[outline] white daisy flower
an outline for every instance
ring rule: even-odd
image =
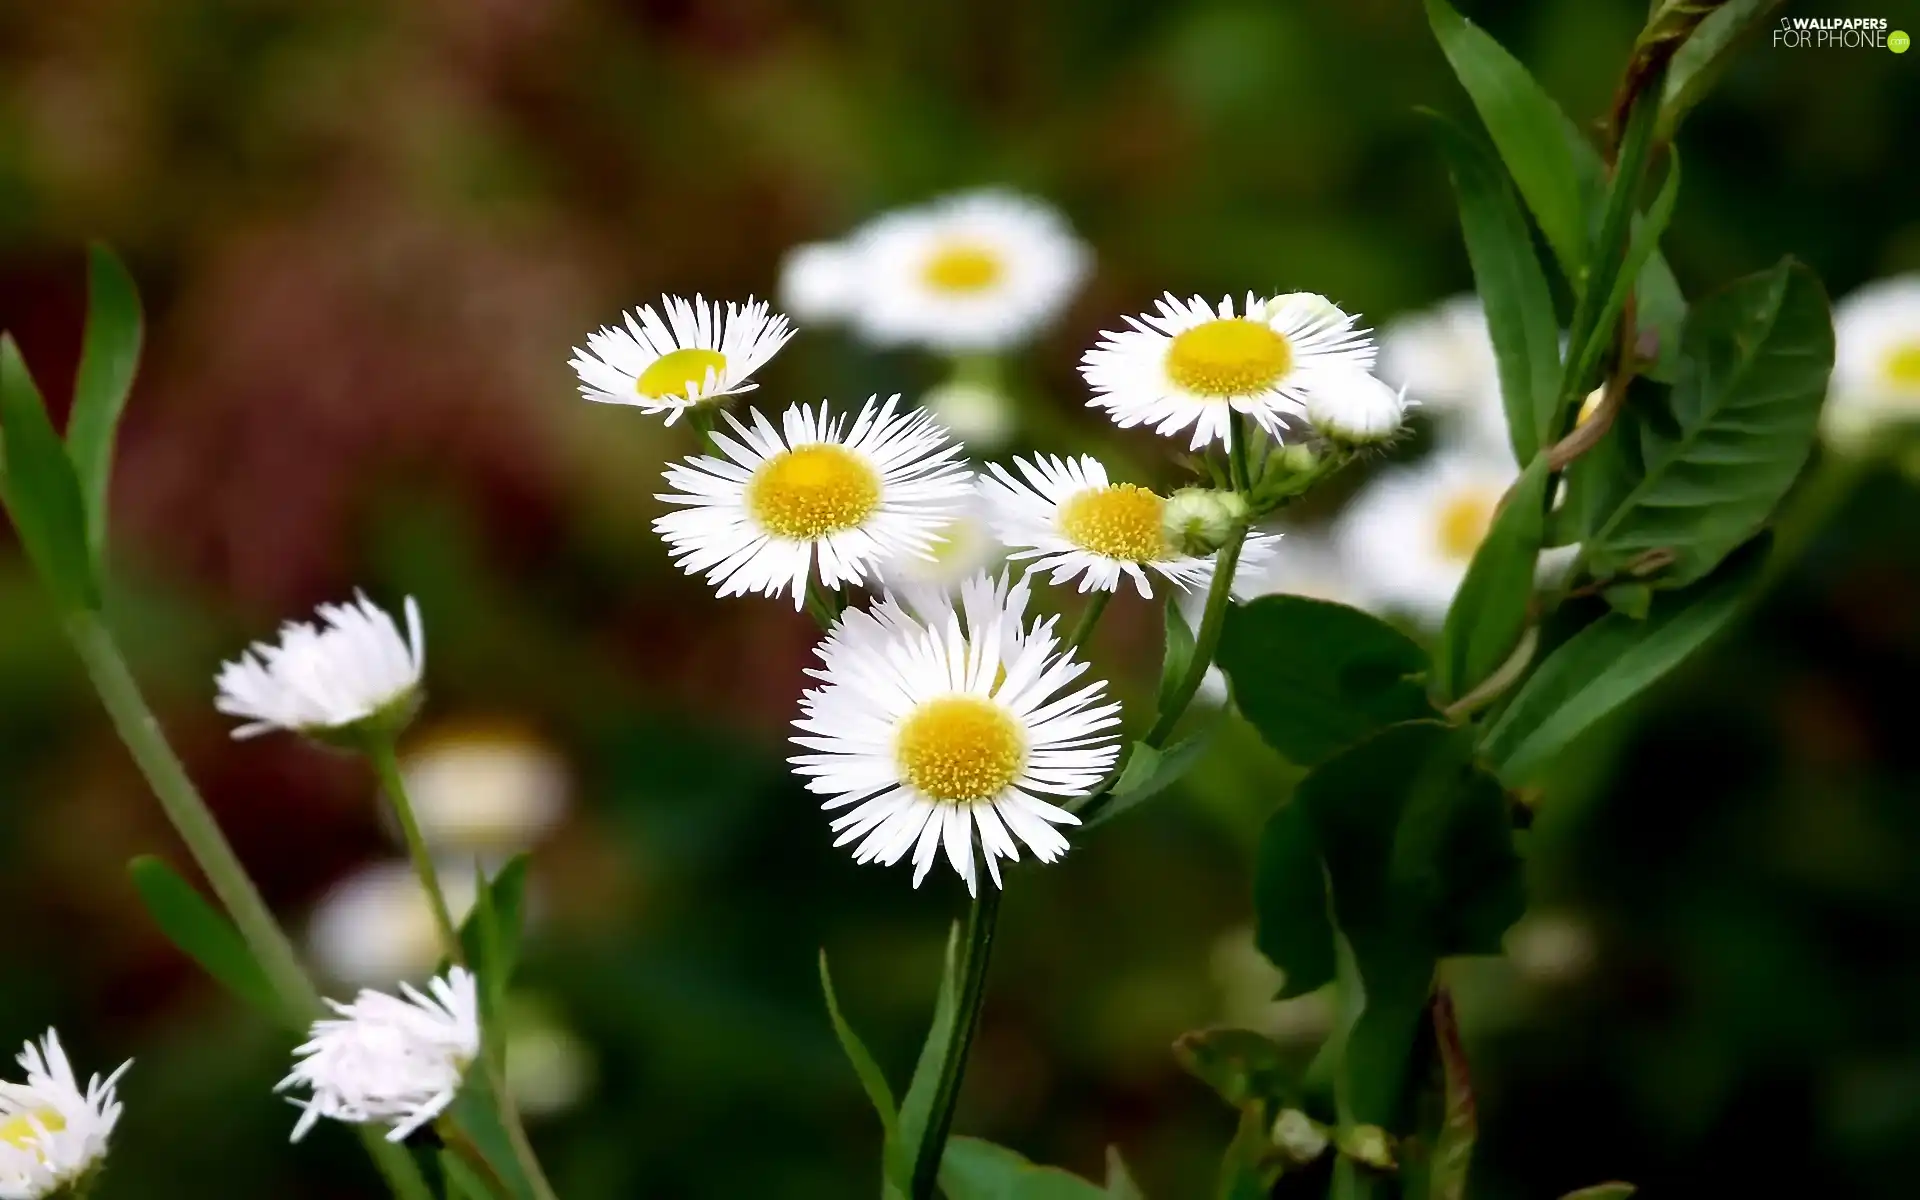
[[[278,729],[323,737],[373,719],[404,721],[417,701],[424,665],[424,636],[418,606],[410,596],[404,605],[408,633],[404,639],[391,616],[358,592],[354,603],[320,605],[315,623],[289,622],[281,628],[279,643],[255,642],[236,660],[224,663],[216,678],[216,708],[224,714],[249,719],[231,735],[240,740]]]
[[[802,244],[788,251],[781,264],[779,295],[781,306],[798,322],[804,324],[828,324],[846,319],[850,313],[860,285],[856,254],[848,244],[835,242]]]
[[[998,859],[1018,860],[1021,842],[1042,862],[1052,862],[1069,847],[1055,826],[1078,824],[1078,818],[1044,797],[1069,799],[1088,794],[1116,763],[1120,705],[1104,702],[1104,682],[1096,680],[1072,689],[1088,667],[1055,636],[1055,617],[1027,626],[1028,585],[981,575],[966,584],[957,605],[937,594],[918,599],[913,611],[893,597],[843,615],[817,650],[822,665],[809,671],[822,684],[805,692],[793,742],[807,751],[789,760],[828,810],[848,809],[831,823],[840,846],[856,842],[855,861],[892,864],[911,853],[917,888],[941,850],[971,891],[978,894],[973,850],[977,839],[991,881],[999,885]]]
[[[1168,293],[1157,304],[1155,313],[1127,320],[1128,331],[1102,333],[1100,342],[1082,357],[1081,373],[1095,394],[1089,404],[1106,409],[1119,427],[1146,425],[1167,436],[1192,428],[1191,449],[1227,441],[1232,411],[1250,415],[1271,437],[1282,441],[1287,421],[1305,416],[1305,403],[1336,368],[1368,372],[1375,356],[1370,333],[1355,326],[1355,319],[1318,294],[1294,293],[1263,301],[1250,292],[1237,315],[1231,298],[1223,299],[1216,308],[1197,296],[1184,301]]]
[[[1383,328],[1380,343],[1379,374],[1386,381],[1409,392],[1431,410],[1473,422],[1496,421],[1505,430],[1498,367],[1483,306],[1477,294],[1463,292],[1425,310],[1396,318]]]
[[[105,1159],[109,1138],[122,1111],[114,1089],[132,1061],[124,1063],[104,1080],[95,1074],[82,1090],[54,1030],[49,1029],[38,1045],[29,1041],[17,1059],[26,1076],[23,1083],[0,1080],[0,1200],[40,1200],[78,1187]]]
[[[1864,285],[1834,306],[1836,353],[1830,392],[1823,413],[1823,433],[1833,445],[1851,451],[1861,451],[1874,433],[1895,424],[1920,422],[1920,273],[1911,273]]]
[[[1005,560],[1005,550],[993,533],[987,502],[977,489],[970,489],[956,515],[935,530],[936,539],[930,557],[909,553],[896,554],[880,563],[880,582],[893,590],[930,589],[954,593],[971,577],[997,569]]]
[[[897,414],[898,395],[883,403],[872,397],[849,426],[846,417],[830,417],[825,405],[790,407],[779,431],[758,411],[750,413],[751,426],[725,413],[735,436],[716,431],[712,442],[725,457],[700,456],[670,467],[664,475],[675,491],[656,498],[679,507],[653,523],[680,567],[689,574],[704,573],[722,596],[753,592],[772,597],[791,591],[796,609],[802,608],[816,558],[820,580],[828,588],[863,582],[881,560],[907,553],[931,558],[940,527],[963,511],[972,473],[957,459],[962,450],[927,413]]]
[[[1054,585],[1079,578],[1079,591],[1117,591],[1128,577],[1142,597],[1150,597],[1149,569],[1181,588],[1204,587],[1211,581],[1214,559],[1182,553],[1169,542],[1165,526],[1166,499],[1144,486],[1112,483],[1100,461],[1084,454],[1071,459],[1044,455],[1014,460],[1024,481],[999,464],[991,464],[979,483],[992,508],[995,533],[1012,551],[1010,561],[1032,561],[1031,571],[1049,571]],[[1263,559],[1270,537],[1250,534],[1242,549],[1243,558]]]
[[[1385,471],[1367,485],[1338,519],[1333,534],[1346,571],[1380,608],[1407,613],[1430,626],[1440,624],[1506,492],[1519,475],[1510,458],[1464,451],[1441,453],[1416,464]]]
[[[665,413],[667,425],[698,405],[757,387],[748,379],[788,341],[793,332],[786,317],[772,313],[763,301],[728,305],[663,296],[664,317],[649,304],[626,314],[623,327],[611,325],[589,335],[587,349],[576,348],[571,363],[579,377],[582,396],[598,402],[636,406],[648,413]]]
[[[350,1123],[390,1124],[389,1141],[398,1143],[439,1116],[454,1101],[467,1069],[480,1052],[481,1038],[475,977],[457,965],[428,984],[428,995],[403,982],[400,997],[365,988],[350,1005],[327,1001],[339,1017],[314,1021],[308,1041],[294,1050],[297,1063],[275,1091],[299,1087],[311,1094],[293,1103],[304,1110],[291,1135],[297,1142],[323,1117]]]
[[[1090,268],[1090,254],[1056,211],[1037,201],[1006,191],[990,189],[954,195],[929,204],[880,216],[851,237],[859,283],[850,319],[856,332],[877,345],[916,344],[942,352],[992,352],[1015,347],[1055,319],[1080,286]]]

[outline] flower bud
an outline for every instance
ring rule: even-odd
[[[1393,1170],[1397,1166],[1390,1137],[1381,1127],[1374,1125],[1360,1125],[1341,1132],[1339,1148],[1343,1155],[1366,1166],[1382,1171]]]
[[[1304,443],[1295,442],[1285,446],[1277,457],[1279,465],[1286,473],[1296,475],[1305,474],[1315,469],[1319,464],[1320,454],[1315,448]]]
[[[1408,405],[1403,391],[1398,391],[1371,375],[1357,370],[1346,370],[1327,378],[1306,396],[1306,414],[1313,427],[1331,442],[1346,446],[1364,446],[1382,443],[1396,435],[1402,427]]]
[[[974,451],[990,451],[1006,444],[1015,433],[1016,416],[1012,400],[997,388],[974,382],[955,380],[935,386],[923,395],[921,403],[948,431]]]
[[[1329,1140],[1325,1125],[1315,1121],[1300,1109],[1289,1108],[1282,1111],[1273,1123],[1270,1134],[1273,1143],[1289,1161],[1297,1165],[1305,1165],[1318,1159],[1328,1147]]]
[[[1162,530],[1167,542],[1180,553],[1200,557],[1215,553],[1226,540],[1236,522],[1244,518],[1248,511],[1247,501],[1236,493],[1198,488],[1186,488],[1176,492],[1166,501],[1162,517]]]

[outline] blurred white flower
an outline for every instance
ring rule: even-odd
[[[78,1189],[106,1156],[109,1138],[122,1111],[114,1089],[132,1061],[124,1063],[104,1080],[95,1074],[82,1090],[55,1031],[50,1028],[38,1044],[28,1042],[16,1060],[26,1075],[22,1083],[0,1080],[0,1200],[35,1200]]]
[[[858,256],[846,243],[821,242],[800,245],[787,252],[782,261],[779,288],[780,304],[798,323],[811,325],[834,323],[848,318],[859,288]]]
[[[1377,606],[1404,613],[1435,627],[1442,621],[1472,558],[1486,534],[1501,499],[1519,474],[1511,460],[1463,449],[1446,450],[1416,464],[1387,470],[1369,483],[1337,520],[1333,536],[1345,569]]]
[[[1081,373],[1095,394],[1089,404],[1106,410],[1119,427],[1149,426],[1162,435],[1175,436],[1191,427],[1190,449],[1227,441],[1231,412],[1247,414],[1275,440],[1283,440],[1288,421],[1304,418],[1306,401],[1316,390],[1346,377],[1340,371],[1369,371],[1375,358],[1371,334],[1356,327],[1354,319],[1322,296],[1304,292],[1262,301],[1249,292],[1238,315],[1230,296],[1214,307],[1198,296],[1183,301],[1168,292],[1150,315],[1126,318],[1127,331],[1102,333],[1099,343],[1082,357]]]
[[[431,971],[443,954],[427,895],[407,861],[373,863],[336,883],[316,906],[308,927],[308,948],[323,975],[349,985],[384,986]],[[438,873],[453,920],[462,921],[476,899],[473,865],[447,862]]]
[[[1330,374],[1327,383],[1312,390],[1306,399],[1306,417],[1316,431],[1331,442],[1354,447],[1381,444],[1394,438],[1402,428],[1409,403],[1403,389],[1397,390],[1366,372],[1356,370]]]
[[[1579,915],[1566,912],[1529,912],[1507,932],[1504,939],[1507,956],[1517,972],[1530,982],[1541,985],[1558,986],[1576,982],[1590,971],[1599,955],[1591,924]]]
[[[339,732],[374,718],[399,722],[409,715],[417,698],[424,665],[424,636],[418,607],[410,596],[404,606],[408,632],[404,639],[390,616],[360,593],[353,604],[319,606],[318,623],[288,622],[281,628],[279,644],[255,642],[235,661],[224,663],[216,679],[216,708],[224,714],[249,719],[231,735],[240,740],[277,729],[319,736]]]
[[[543,1006],[515,996],[505,1016],[506,1083],[521,1113],[530,1118],[547,1118],[560,1115],[575,1106],[591,1088],[596,1070],[592,1048]]]
[[[922,206],[884,214],[850,236],[858,282],[850,319],[855,332],[877,345],[914,344],[949,353],[1008,350],[1028,340],[1057,317],[1085,279],[1091,255],[1055,210],[1039,201],[996,188],[955,194]]]
[[[772,313],[764,302],[726,305],[663,295],[664,318],[651,304],[626,313],[623,326],[607,326],[588,336],[587,349],[576,348],[571,363],[579,376],[582,396],[598,402],[636,406],[649,413],[664,413],[669,425],[694,406],[757,387],[748,379],[789,340],[793,332],[786,318]]]
[[[1118,703],[1104,702],[1104,681],[1076,685],[1088,667],[1055,636],[1056,617],[1026,625],[1027,585],[980,575],[966,585],[957,603],[930,595],[913,612],[891,597],[844,614],[817,649],[821,665],[807,672],[822,683],[805,692],[793,742],[806,751],[790,760],[810,791],[827,797],[824,809],[849,809],[832,822],[837,846],[857,842],[855,861],[894,864],[911,851],[917,888],[941,850],[971,892],[978,893],[974,854],[976,835],[992,883],[999,885],[998,859],[1018,860],[1022,841],[1041,862],[1052,862],[1069,847],[1054,825],[1078,824],[1078,818],[1042,797],[1075,798],[1095,787],[1117,758]]]
[[[724,458],[701,456],[667,468],[665,478],[677,490],[656,497],[677,508],[653,522],[683,572],[705,575],[721,596],[755,593],[771,597],[791,593],[796,610],[802,608],[817,559],[819,580],[829,588],[864,582],[882,560],[902,554],[931,555],[937,530],[960,513],[972,484],[970,471],[958,459],[962,448],[926,413],[897,414],[898,395],[883,403],[872,397],[849,426],[846,416],[831,417],[825,405],[789,407],[779,431],[759,411],[749,413],[750,425],[724,413],[733,433],[715,432],[712,440]]]
[[[1870,283],[1856,290],[1834,307],[1836,350],[1832,381],[1822,418],[1822,431],[1832,446],[1854,454],[1866,450],[1874,434],[1893,425],[1920,423],[1920,273],[1911,273]]]
[[[922,396],[921,405],[975,454],[990,452],[1004,445],[1016,433],[1018,424],[1012,399],[998,388],[975,382],[953,380],[934,387]]]
[[[524,730],[504,725],[478,725],[467,727],[446,727],[410,744],[399,764],[423,838],[434,848],[489,853],[511,853],[532,845],[554,827],[565,814],[572,788],[567,762],[557,750]]]
[[[399,1142],[440,1115],[454,1101],[468,1067],[480,1052],[481,1038],[475,977],[462,967],[452,967],[445,976],[431,979],[426,994],[404,982],[398,996],[364,988],[351,1004],[327,1001],[338,1016],[314,1021],[308,1041],[295,1049],[295,1068],[274,1090],[305,1089],[310,1095],[293,1103],[304,1110],[291,1135],[297,1142],[323,1117],[350,1123],[390,1124],[389,1141]]]
[[[996,533],[1011,550],[1011,561],[1033,560],[1030,571],[1049,572],[1054,585],[1079,579],[1079,591],[1117,591],[1128,577],[1142,597],[1151,597],[1148,569],[1181,588],[1204,587],[1211,580],[1214,558],[1184,554],[1168,542],[1165,529],[1166,500],[1143,486],[1111,483],[1103,465],[1089,455],[1063,459],[1049,454],[1014,460],[1023,478],[1017,478],[1000,464],[991,464],[979,483],[990,504]],[[1250,535],[1241,554],[1257,562],[1264,558],[1270,538]]]
[[[986,498],[976,489],[968,493],[959,512],[936,530],[930,558],[912,553],[898,553],[881,563],[880,578],[887,587],[897,590],[930,589],[952,593],[974,575],[996,571],[1005,560],[1005,548],[993,533]]]

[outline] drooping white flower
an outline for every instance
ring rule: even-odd
[[[815,569],[826,587],[863,583],[882,560],[904,553],[931,558],[940,528],[962,512],[972,475],[959,458],[962,450],[927,413],[897,414],[898,395],[882,403],[874,396],[853,420],[830,416],[825,405],[790,407],[778,431],[759,411],[751,412],[749,425],[725,413],[734,434],[715,432],[713,442],[724,457],[700,456],[670,467],[664,477],[676,490],[656,498],[678,507],[653,523],[680,567],[689,574],[704,574],[720,595],[791,593],[796,609],[804,605],[808,581]]]
[[[418,607],[410,596],[404,605],[408,633],[404,639],[391,616],[358,592],[352,604],[322,604],[316,611],[318,622],[288,622],[282,627],[278,644],[255,642],[236,660],[224,663],[216,678],[216,708],[223,713],[248,720],[231,735],[239,740],[278,729],[322,737],[376,717],[403,718],[417,698],[424,666],[424,636]]]
[[[21,1083],[0,1080],[0,1200],[38,1200],[78,1186],[104,1161],[110,1136],[123,1109],[116,1096],[115,1087],[132,1062],[125,1062],[104,1080],[95,1074],[82,1090],[55,1031],[50,1028],[38,1044],[28,1042],[16,1060],[26,1075]]]
[[[428,896],[408,860],[372,862],[330,886],[314,909],[307,929],[307,948],[319,970],[328,979],[345,985],[382,987],[431,972],[444,953]],[[476,892],[472,863],[448,860],[437,872],[453,921],[462,922],[474,903]]]
[[[780,303],[796,322],[806,325],[824,325],[844,320],[849,316],[860,285],[857,253],[845,242],[820,242],[800,245],[789,250],[782,260],[779,287]]]
[[[491,722],[441,727],[409,742],[399,764],[416,819],[427,845],[441,850],[506,854],[527,848],[551,830],[566,814],[572,789],[568,764],[559,750],[522,726]]]
[[[295,1049],[295,1067],[275,1090],[304,1089],[308,1095],[293,1102],[303,1110],[291,1136],[299,1141],[321,1118],[390,1125],[388,1141],[399,1142],[440,1115],[454,1101],[468,1068],[480,1052],[481,1038],[475,977],[458,966],[430,981],[426,994],[404,982],[398,996],[364,988],[351,1004],[327,1001],[338,1016],[314,1021],[308,1041]]]
[[[636,406],[648,413],[664,413],[669,425],[695,406],[756,388],[749,378],[789,340],[793,332],[786,317],[772,313],[764,302],[729,303],[723,308],[718,302],[662,296],[663,315],[649,304],[625,314],[623,326],[607,326],[588,336],[587,349],[576,349],[571,363],[579,377],[582,396],[598,402]]]
[[[1055,826],[1079,822],[1055,803],[1088,794],[1117,759],[1118,703],[1105,702],[1103,681],[1078,684],[1088,666],[1055,635],[1055,618],[1027,624],[1028,586],[980,575],[967,583],[957,604],[938,592],[915,598],[912,608],[893,596],[844,614],[817,650],[821,665],[808,672],[822,682],[804,694],[794,743],[806,751],[789,760],[828,810],[847,809],[831,823],[840,846],[855,843],[855,861],[894,864],[911,852],[917,888],[941,851],[972,892],[977,890],[974,850],[976,839],[992,882],[999,884],[998,859],[1018,860],[1021,842],[1042,862],[1052,862],[1069,847]]]
[[[1341,371],[1370,371],[1375,353],[1370,333],[1355,326],[1355,319],[1321,296],[1299,292],[1265,300],[1249,293],[1238,313],[1230,296],[1214,306],[1197,296],[1183,301],[1168,292],[1150,315],[1126,318],[1127,331],[1102,333],[1100,342],[1082,357],[1081,373],[1095,394],[1089,404],[1106,410],[1119,427],[1145,425],[1168,437],[1191,429],[1191,449],[1227,441],[1231,412],[1247,414],[1274,439],[1283,441],[1289,421],[1305,417],[1305,405],[1316,390],[1345,378]]]
[[[1145,486],[1111,483],[1103,464],[1086,454],[1071,459],[1044,455],[1014,460],[1022,478],[993,463],[979,484],[991,507],[995,532],[1011,550],[1010,561],[1031,561],[1030,570],[1049,572],[1052,584],[1079,579],[1079,591],[1117,591],[1128,577],[1143,598],[1152,595],[1147,571],[1159,574],[1180,588],[1204,587],[1211,578],[1214,559],[1182,553],[1168,541],[1165,525],[1166,500]],[[1268,537],[1249,535],[1241,555],[1257,560],[1266,554]]]
[[[1088,273],[1091,255],[1055,210],[1035,200],[1003,190],[990,189],[953,195],[919,207],[890,212],[876,219],[850,237],[857,281],[850,319],[856,333],[877,345],[911,344],[951,353],[1000,351],[1027,341],[1058,316]]]
[[[1911,273],[1864,285],[1835,305],[1835,363],[1829,395],[1822,416],[1822,431],[1831,444],[1848,451],[1861,451],[1875,433],[1895,425],[1920,423],[1920,273]]]
[[[1445,451],[1413,465],[1386,470],[1368,484],[1339,518],[1333,532],[1345,569],[1378,607],[1406,613],[1427,624],[1438,626],[1489,528],[1501,500],[1519,474],[1511,459],[1463,450]]]
[[[1356,370],[1337,373],[1329,372],[1326,384],[1313,390],[1306,399],[1306,417],[1316,431],[1334,443],[1354,447],[1381,444],[1394,438],[1402,429],[1409,404],[1404,389],[1397,390],[1366,372]]]

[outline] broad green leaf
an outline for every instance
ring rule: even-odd
[[[1718,81],[1743,41],[1759,30],[1770,13],[1782,0],[1725,0],[1703,18],[1673,57],[1665,85],[1659,132],[1663,140],[1670,140],[1685,115]]]
[[[0,336],[0,462],[4,462],[4,499],[18,536],[43,585],[64,610],[95,610],[99,604],[97,581],[88,547],[83,506],[71,459],[51,424],[41,396],[11,335]]]
[[[1057,1168],[1035,1165],[1018,1153],[973,1137],[950,1138],[941,1163],[939,1185],[947,1200],[1111,1200],[1117,1194]]]
[[[465,956],[485,986],[482,991],[495,1005],[505,993],[518,963],[523,930],[528,856],[523,853],[512,857],[489,882],[482,876],[477,880],[475,904],[460,926],[460,936]]]
[[[1669,563],[1654,582],[1672,588],[1701,579],[1764,523],[1801,469],[1811,448],[1833,358],[1833,332],[1825,294],[1813,272],[1789,260],[1762,274],[1746,278],[1695,305],[1683,332],[1681,367],[1663,412],[1629,402],[1597,452],[1575,464],[1584,510],[1588,567],[1598,577],[1630,573],[1651,554]]]
[[[943,971],[931,1023],[910,1083],[898,1110],[898,1139],[887,1148],[884,1167],[887,1178],[905,1196],[910,1190],[914,1156],[923,1138],[937,1092],[941,1069],[956,1026],[960,926],[952,926],[945,952]]]
[[[1583,1188],[1566,1194],[1560,1200],[1626,1200],[1637,1193],[1638,1189],[1636,1185],[1623,1182],[1609,1182]]]
[[[1311,766],[1386,725],[1433,715],[1421,677],[1427,669],[1426,655],[1414,642],[1377,618],[1343,605],[1298,596],[1276,595],[1229,608],[1216,660],[1231,681],[1233,698],[1240,712],[1275,750],[1298,765]]]
[[[1528,780],[1581,734],[1675,668],[1741,612],[1764,565],[1766,539],[1758,539],[1712,578],[1692,588],[1655,595],[1644,620],[1613,611],[1576,633],[1543,660],[1483,738],[1482,750],[1505,781],[1516,786]]]
[[[1438,42],[1479,113],[1507,169],[1569,277],[1577,281],[1586,262],[1588,231],[1585,199],[1569,133],[1578,138],[1563,113],[1520,62],[1480,28],[1460,15],[1446,0],[1427,0],[1428,18]]]
[[[1117,1147],[1109,1146],[1106,1157],[1107,1172],[1105,1193],[1108,1200],[1146,1200],[1145,1196],[1133,1178]]]
[[[1284,975],[1281,998],[1297,996],[1317,989],[1334,978],[1336,962],[1333,929],[1328,912],[1325,881],[1312,821],[1296,797],[1283,805],[1267,820],[1257,851],[1254,882],[1255,934],[1257,947]]]
[[[1595,381],[1592,377],[1607,347],[1613,340],[1611,332],[1624,309],[1630,293],[1636,285],[1645,288],[1644,273],[1657,251],[1657,244],[1670,220],[1680,181],[1680,159],[1676,152],[1670,155],[1668,169],[1661,188],[1647,214],[1636,222],[1619,271],[1612,276],[1607,296],[1599,311],[1593,332],[1569,369],[1569,377],[1581,380],[1581,389]]]
[[[1166,711],[1183,682],[1190,665],[1195,647],[1194,633],[1170,590],[1164,605],[1165,636],[1162,668],[1158,692],[1159,711]]]
[[[144,905],[169,941],[198,964],[209,976],[247,1004],[279,1020],[289,1019],[266,975],[234,926],[166,863],[153,856],[139,856],[130,861],[127,871]]]
[[[894,1139],[897,1120],[894,1099],[884,1074],[861,1039],[842,1015],[831,979],[826,952],[823,947],[819,957],[820,981],[828,1013],[837,1038],[868,1098],[880,1120],[887,1140]]]
[[[1131,810],[1178,782],[1202,758],[1219,726],[1219,719],[1211,719],[1198,727],[1186,738],[1165,750],[1158,750],[1141,741],[1133,744],[1120,778],[1114,786],[1111,800],[1084,825],[1085,830],[1098,827]]]
[[[1650,612],[1653,595],[1652,589],[1644,583],[1626,582],[1611,585],[1602,590],[1602,597],[1611,609],[1636,621],[1645,619]]]
[[[1236,1108],[1250,1103],[1264,1105],[1268,1111],[1281,1104],[1298,1103],[1302,1077],[1307,1063],[1263,1034],[1251,1030],[1222,1028],[1195,1031],[1183,1035],[1173,1043],[1174,1057],[1184,1069],[1213,1089],[1225,1102]]]
[[[135,282],[111,250],[97,243],[89,250],[89,306],[66,440],[82,494],[90,550],[97,563],[104,550],[108,513],[108,493],[118,424],[134,379],[142,344],[142,313]]]
[[[1547,490],[1552,474],[1548,455],[1540,454],[1531,461],[1491,524],[1451,604],[1435,656],[1436,688],[1443,697],[1456,699],[1493,673],[1513,652],[1528,624],[1538,557],[1545,537]]]
[[[457,1095],[445,1114],[484,1161],[491,1173],[506,1189],[504,1200],[534,1200],[535,1194],[514,1153],[511,1139],[502,1121],[484,1066],[477,1062],[470,1067]]]
[[[1561,377],[1559,326],[1546,276],[1535,252],[1532,236],[1504,170],[1483,145],[1452,122],[1435,114],[1433,118],[1437,141],[1448,165],[1459,207],[1462,230],[1495,353],[1500,386],[1511,442],[1518,462],[1532,462],[1540,447],[1554,439]]]
[[[495,1200],[493,1191],[480,1174],[449,1150],[442,1150],[439,1154],[439,1163],[444,1184],[444,1193],[446,1200]]]

